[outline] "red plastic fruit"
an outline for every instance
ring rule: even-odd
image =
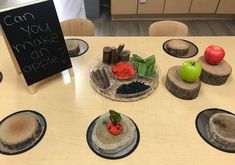
[[[117,78],[123,80],[127,80],[131,78],[135,75],[135,70],[133,66],[131,64],[123,62],[120,62],[118,63],[114,66],[112,67],[112,71]]]
[[[219,46],[215,45],[211,45],[207,47],[204,53],[205,60],[208,64],[215,65],[219,64],[223,59],[225,55],[225,52],[223,48]]]
[[[114,125],[110,120],[106,125],[107,130],[108,128],[109,133],[111,133],[113,135],[118,135],[122,133],[123,129],[123,125],[121,124],[116,124]]]

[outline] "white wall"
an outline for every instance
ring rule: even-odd
[[[73,18],[86,18],[84,2],[83,0],[53,0],[57,11],[58,16],[60,21]]]
[[[67,19],[74,18],[86,18],[84,2],[84,0],[53,0],[57,11],[58,16],[60,21]],[[0,8],[3,8],[20,4],[30,2],[37,1],[35,0],[0,0]]]

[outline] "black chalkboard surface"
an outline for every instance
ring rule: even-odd
[[[3,30],[11,48],[21,69],[22,72],[27,83],[27,85],[31,85],[48,77],[72,67],[68,52],[66,47],[63,35],[54,5],[52,0],[46,0],[42,1],[37,1],[32,4],[28,4],[27,6],[23,6],[12,8],[6,9],[0,12],[0,22]]]

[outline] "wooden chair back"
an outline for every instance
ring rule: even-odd
[[[188,34],[188,26],[181,22],[175,21],[159,21],[151,24],[149,28],[149,36],[187,36]]]
[[[90,20],[86,19],[71,19],[63,21],[59,24],[61,24],[61,26],[64,36],[94,36],[94,25]]]

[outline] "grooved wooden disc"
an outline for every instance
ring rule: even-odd
[[[228,111],[221,109],[215,108],[212,108],[201,111],[197,116],[195,124],[198,132],[201,137],[210,145],[222,151],[231,153],[235,153],[235,118],[234,114]]]
[[[12,114],[0,121],[0,152],[1,154],[10,155],[14,155],[19,154],[25,152],[29,150],[39,143],[40,141],[43,137],[46,131],[46,121],[44,117],[39,113],[35,111],[27,110],[22,110],[24,111],[19,111]]]
[[[13,145],[21,143],[25,141],[34,136],[35,133],[38,128],[38,123],[36,117],[27,112],[25,113],[20,113],[10,117],[6,120],[0,125],[0,138],[2,142],[7,144],[8,145]]]
[[[231,146],[235,146],[235,116],[231,114],[225,113],[219,113],[212,115],[209,120],[209,130],[212,136],[219,142],[223,144]]]

